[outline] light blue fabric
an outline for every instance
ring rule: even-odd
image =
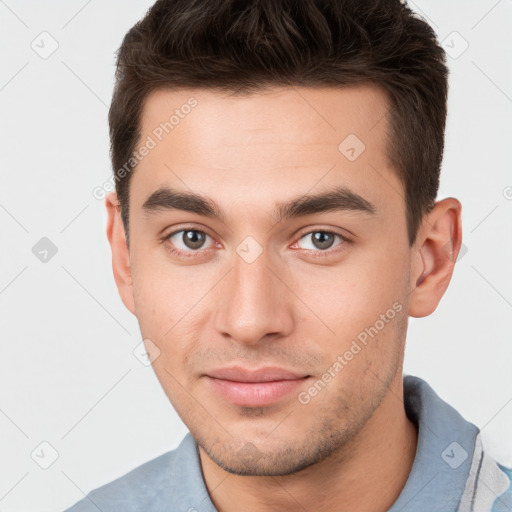
[[[512,512],[512,471],[498,464],[486,455],[481,445],[478,428],[465,420],[455,409],[442,400],[425,381],[413,376],[404,376],[404,402],[407,415],[419,426],[418,445],[415,459],[408,479],[400,495],[388,512]],[[64,512],[217,512],[208,495],[202,475],[197,445],[189,432],[177,449],[166,453],[138,467],[110,483],[91,491],[87,496]]]
[[[503,494],[493,503],[493,507],[491,512],[512,512],[512,468],[507,468],[499,464],[498,465],[500,470],[504,472],[508,478],[509,482],[508,486],[508,490]]]

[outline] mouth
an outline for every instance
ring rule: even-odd
[[[234,405],[249,407],[262,407],[274,404],[282,400],[303,385],[311,376],[289,371],[281,368],[269,367],[256,370],[249,370],[239,367],[231,367],[210,371],[205,376],[214,391],[226,400]]]

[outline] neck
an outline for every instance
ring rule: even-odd
[[[263,477],[239,476],[227,472],[214,463],[201,448],[199,449],[204,478],[213,503],[219,512],[237,512],[241,510],[252,512],[311,510],[320,512],[336,510],[342,512],[361,510],[372,512],[385,512],[393,505],[406,483],[415,457],[417,442],[417,428],[406,416],[403,401],[403,381],[400,371],[382,402],[358,434],[338,452],[319,463],[293,474],[279,477]]]

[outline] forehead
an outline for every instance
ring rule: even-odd
[[[387,101],[385,94],[379,87],[370,84],[340,88],[272,88],[256,93],[239,95],[211,90],[156,90],[148,96],[144,105],[141,124],[142,134],[150,134],[161,127],[164,132],[162,136],[168,135],[167,131],[172,131],[176,139],[180,137],[185,141],[192,130],[195,136],[194,144],[206,149],[219,144],[234,146],[242,143],[246,145],[309,144],[335,145],[351,132],[369,143],[377,143],[386,123]],[[380,123],[381,129],[373,130]],[[173,126],[161,126],[167,122]]]
[[[387,160],[387,97],[380,88],[369,84],[340,88],[275,88],[255,93],[240,95],[210,90],[158,90],[149,95],[143,107],[139,146],[152,146],[139,163],[132,179],[130,198],[141,204],[145,198],[158,187],[169,185],[223,198],[228,202],[234,189],[257,201],[273,195],[291,195],[340,184],[348,186],[377,203],[378,197],[402,187]]]

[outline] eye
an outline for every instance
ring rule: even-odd
[[[191,253],[190,255],[192,255],[200,249],[209,249],[203,247],[207,239],[211,239],[211,237],[204,232],[196,229],[186,228],[181,230],[173,232],[164,238],[164,241],[169,242],[169,248],[172,252],[187,256]]]
[[[330,252],[332,251],[327,251],[333,247],[336,247],[349,241],[340,234],[323,230],[316,230],[302,235],[297,243],[301,249],[312,250],[318,252]],[[304,240],[311,242],[305,246],[300,246],[300,242]],[[335,246],[336,237],[340,242]]]

